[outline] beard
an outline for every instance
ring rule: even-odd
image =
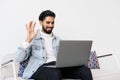
[[[47,34],[51,34],[53,29],[53,28],[50,30],[45,29],[43,25],[42,28],[42,30]]]

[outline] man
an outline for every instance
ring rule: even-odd
[[[29,61],[27,66],[24,71],[23,76],[23,78],[27,79],[44,80],[61,80],[63,78],[70,78],[77,79],[88,80],[92,80],[92,75],[90,69],[84,66],[77,67],[59,68],[44,67],[50,65],[55,65],[57,52],[58,50],[59,43],[60,39],[55,35],[54,35],[52,31],[54,27],[55,17],[56,17],[55,13],[49,10],[45,10],[47,11],[44,11],[40,14],[39,19],[40,25],[42,26],[42,30],[41,31],[37,30],[36,33],[34,30],[36,22],[30,21],[27,25],[26,23],[27,36],[26,40],[19,46],[17,51],[16,54],[16,61],[21,62],[28,59],[29,57]]]

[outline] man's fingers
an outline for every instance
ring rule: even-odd
[[[26,28],[28,31],[28,27],[26,23]]]
[[[26,28],[27,30],[34,31],[34,28],[36,24],[37,23],[32,21],[34,20],[31,20],[27,25],[26,23]]]
[[[34,28],[36,24],[36,22],[34,22],[31,28],[32,30],[33,32],[34,30]]]
[[[33,27],[34,28],[36,24],[36,22],[34,22]]]
[[[29,27],[30,29],[33,23],[33,21],[30,21],[29,23]]]

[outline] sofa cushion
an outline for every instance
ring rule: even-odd
[[[96,51],[91,51],[88,63],[86,66],[87,66],[91,69],[100,69],[99,63],[96,53]]]

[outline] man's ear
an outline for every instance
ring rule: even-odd
[[[41,21],[39,21],[40,25],[42,25],[44,23]]]

